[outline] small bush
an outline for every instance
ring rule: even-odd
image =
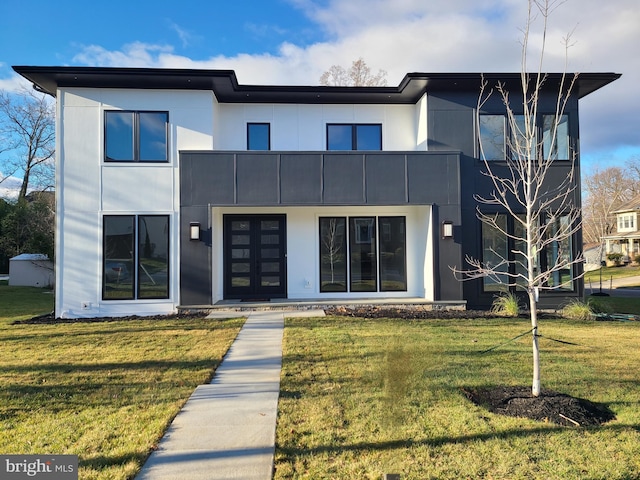
[[[583,302],[578,300],[574,300],[562,308],[561,313],[562,317],[568,319],[585,321],[594,319],[594,313],[591,307],[590,302]]]
[[[521,311],[521,307],[518,299],[516,295],[512,293],[503,293],[495,298],[492,304],[491,313],[499,316],[512,317],[516,317],[520,315]]]

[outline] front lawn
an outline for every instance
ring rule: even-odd
[[[527,320],[435,320],[363,319],[342,317],[319,319],[291,319],[286,322],[276,457],[275,479],[381,479],[385,473],[400,473],[402,479],[628,479],[640,477],[640,407],[638,393],[640,382],[640,322],[581,322],[546,320],[541,323],[541,354],[543,387],[607,405],[618,417],[604,426],[588,428],[561,427],[553,423],[497,415],[469,402],[462,389],[500,385],[528,385],[531,377],[530,335],[486,353],[480,353],[531,329]],[[577,344],[570,345],[553,341],[561,340]]]
[[[79,479],[131,479],[196,386],[209,380],[241,327],[244,320],[209,320],[202,318],[121,320],[96,323],[28,324],[12,325],[11,321],[50,311],[52,294],[44,304],[38,304],[46,292],[37,289],[9,290],[17,287],[0,286],[0,451],[4,454],[78,454],[80,462]],[[23,299],[21,308],[15,297]]]

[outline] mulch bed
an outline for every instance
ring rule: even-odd
[[[531,387],[507,386],[497,386],[492,388],[478,389],[463,389],[465,396],[474,403],[485,408],[494,413],[515,417],[523,417],[570,427],[587,426],[597,426],[615,419],[615,415],[606,406],[593,403],[587,400],[569,396],[558,392],[543,389],[538,397],[531,396]]]
[[[156,320],[182,319],[197,318],[203,318],[207,316],[208,312],[191,312],[187,313],[182,313],[167,315],[145,316],[136,316],[136,315],[121,317],[102,317],[80,318],[56,318],[53,313],[46,314],[23,320],[18,320],[11,323],[15,325],[24,324],[51,324],[74,323],[92,323],[109,322],[133,320],[147,320],[151,321]]]

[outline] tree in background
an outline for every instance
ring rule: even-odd
[[[18,200],[24,200],[30,190],[36,190],[43,191],[52,189],[54,185],[55,122],[55,103],[45,94],[24,88],[17,93],[0,92],[0,150],[2,154],[0,158],[0,171],[4,175],[0,182],[12,175],[18,175],[22,177],[21,186],[18,195]]]
[[[35,192],[28,195],[26,199],[19,200],[13,204],[0,199],[0,272],[7,273],[10,259],[22,253],[38,253],[45,254],[54,259],[54,242],[55,220],[53,192]]]
[[[338,65],[331,66],[328,71],[324,72],[320,78],[320,84],[326,86],[386,86],[387,82],[386,78],[387,72],[379,69],[377,74],[372,74],[371,70],[363,59],[363,57],[353,61],[351,67],[348,69]]]
[[[640,192],[640,179],[634,174],[632,169],[615,166],[603,169],[597,168],[589,175],[584,177],[583,184],[584,201],[583,206],[583,231],[585,243],[601,243],[602,237],[615,232],[616,222],[614,212],[623,204],[629,201]]]
[[[582,262],[581,256],[574,258],[571,249],[571,239],[580,228],[581,215],[577,193],[575,154],[566,162],[570,167],[567,177],[559,180],[552,173],[553,167],[559,157],[559,134],[564,113],[578,75],[563,74],[557,88],[554,115],[545,115],[544,125],[536,125],[539,114],[539,102],[543,91],[553,87],[545,85],[547,77],[542,71],[548,19],[553,10],[564,2],[560,0],[529,0],[527,22],[523,30],[521,76],[521,95],[511,91],[501,82],[491,85],[483,79],[476,112],[477,135],[481,138],[481,110],[492,95],[497,95],[505,108],[508,129],[513,135],[507,136],[505,160],[496,165],[484,154],[493,146],[480,144],[480,156],[484,160],[485,174],[493,183],[493,192],[487,197],[476,195],[478,217],[486,228],[495,236],[503,239],[513,248],[491,249],[491,260],[467,257],[468,269],[453,269],[465,279],[489,278],[506,289],[520,289],[526,291],[529,307],[533,345],[533,365],[532,396],[539,396],[541,391],[537,299],[540,291],[556,289],[574,281],[572,273],[575,265]],[[539,18],[542,23],[542,43],[535,73],[529,73],[527,69],[530,38],[535,38],[531,28]],[[509,216],[514,229],[509,229],[504,219]],[[543,138],[537,138],[538,127],[543,127]],[[570,39],[569,35],[565,40],[565,48],[569,49]],[[487,205],[491,211],[500,210],[501,214],[487,212]]]

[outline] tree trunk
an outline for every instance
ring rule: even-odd
[[[533,370],[532,393],[533,397],[539,397],[541,387],[540,380],[540,360],[539,356],[538,333],[537,311],[536,304],[535,291],[530,291],[529,293],[530,315],[531,319],[533,343]]]

